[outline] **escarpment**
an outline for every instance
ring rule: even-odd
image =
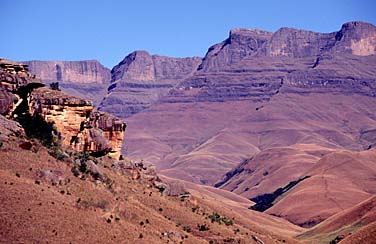
[[[98,105],[105,95],[106,93],[107,87],[111,79],[111,74],[109,69],[105,67],[99,62],[96,60],[68,61],[38,61],[35,60],[31,61],[24,61],[23,64],[28,65],[29,72],[41,79],[44,84],[48,85],[54,82],[59,82],[59,88],[64,92],[74,96],[80,97],[87,100],[93,101],[94,106]]]
[[[108,93],[101,102],[99,106],[99,110],[108,112],[122,118],[128,117],[141,111],[148,108],[171,90],[180,82],[194,73],[202,59],[197,57],[187,58],[174,58],[155,55],[151,55],[145,51],[135,51],[127,56],[117,65],[111,71],[112,76],[111,83],[108,88]]]
[[[121,154],[121,148],[123,140],[124,132],[126,126],[124,122],[117,118],[104,112],[100,112],[94,109],[92,102],[83,99],[68,95],[60,91],[46,88],[39,80],[29,74],[27,66],[6,60],[1,60],[0,67],[1,88],[0,93],[0,110],[1,114],[9,117],[17,117],[17,113],[24,114],[29,114],[32,116],[39,116],[44,119],[47,123],[53,123],[58,133],[58,137],[63,147],[70,148],[77,151],[84,151],[99,155],[108,154],[115,158],[119,158]]]

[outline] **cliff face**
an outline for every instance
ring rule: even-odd
[[[24,65],[8,60],[4,59],[0,59],[0,114],[7,116],[10,116],[18,105],[22,102],[21,94],[32,88],[43,86],[40,80],[36,79],[28,73],[28,69],[26,65]]]
[[[344,24],[339,31],[330,33],[318,33],[309,31],[290,28],[282,28],[274,33],[259,30],[245,29],[237,29],[231,30],[228,39],[211,47],[208,51],[199,69],[203,71],[217,71],[229,68],[228,66],[234,64],[247,57],[281,57],[300,58],[311,57],[321,55],[352,54],[360,56],[367,56],[375,54],[376,36],[376,27],[371,24],[362,22],[350,22]]]
[[[57,81],[64,82],[87,83],[98,83],[103,84],[107,83],[110,79],[110,70],[106,68],[96,60],[89,60],[85,61],[28,61],[22,62],[29,66],[30,73],[35,75],[44,81]]]
[[[52,90],[45,88],[40,88],[33,91],[29,98],[30,114],[39,114],[48,122],[53,122],[60,134],[63,146],[70,147],[78,151],[86,151],[100,153],[108,153],[115,158],[119,158],[121,154],[121,149],[125,127],[125,123],[115,117],[108,114],[99,112],[94,109],[91,103],[85,100],[70,96],[58,91]]]
[[[87,60],[85,61],[27,61],[23,63],[29,66],[30,72],[42,80],[44,84],[48,85],[52,82],[59,82],[59,88],[64,92],[88,100],[93,101],[94,106],[97,106],[106,94],[108,85],[111,79],[111,75],[110,70],[106,68],[96,60]]]
[[[108,89],[108,94],[100,104],[99,109],[113,114],[117,116],[125,117],[129,116],[149,107],[161,97],[168,93],[173,87],[185,78],[191,75],[196,69],[201,59],[199,58],[174,58],[152,55],[144,51],[137,51],[130,54],[116,66],[111,71],[112,76],[111,83]]]

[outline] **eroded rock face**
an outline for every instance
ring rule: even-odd
[[[61,136],[62,144],[73,148],[78,151],[85,151],[101,153],[110,153],[111,156],[118,158],[121,153],[121,148],[125,127],[125,123],[113,116],[102,112],[95,111],[91,103],[85,100],[70,96],[58,91],[45,88],[41,88],[33,91],[30,96],[29,100],[30,114],[40,114],[47,122],[53,122]]]
[[[376,27],[371,24],[362,22],[350,22],[344,24],[339,31],[330,33],[321,33],[284,27],[274,33],[250,29],[237,29],[231,30],[228,39],[211,47],[208,51],[199,69],[205,72],[210,71],[217,71],[230,68],[228,66],[234,64],[247,57],[257,56],[258,57],[282,57],[301,58],[327,54],[346,53],[350,53],[355,55],[366,56],[375,54],[376,39]]]
[[[0,141],[4,141],[8,140],[9,136],[16,136],[25,135],[25,133],[21,125],[15,121],[11,120],[8,119],[1,115],[0,116]]]
[[[266,42],[272,37],[273,33],[271,32],[264,31],[252,29],[234,29],[230,31],[229,38],[220,43],[214,45],[210,47],[202,63],[197,70],[208,71],[218,71],[229,65],[233,64],[240,61],[242,59],[247,56],[255,55],[258,50],[265,45]]]
[[[77,83],[108,83],[110,79],[110,70],[106,68],[96,60],[87,60],[83,61],[28,61],[22,62],[29,66],[30,73],[35,75],[44,81],[59,81],[63,82],[65,81]]]
[[[100,104],[99,109],[123,118],[134,114],[147,108],[174,87],[178,83],[193,73],[196,69],[201,60],[200,58],[173,58],[154,55],[151,55],[145,51],[137,51],[130,54],[116,66],[111,71],[112,75],[111,84],[108,89],[109,93]]]
[[[110,70],[95,60],[86,60],[84,61],[26,61],[22,63],[29,65],[30,72],[40,78],[43,83],[48,86],[53,82],[58,82],[60,90],[68,94],[92,101],[94,106],[97,106],[106,94],[107,92],[107,87],[110,82],[111,78]]]
[[[29,88],[43,86],[39,80],[29,74],[27,66],[8,60],[4,59],[0,59],[0,114],[7,116],[9,116],[20,103],[22,101],[20,97],[20,93],[26,92]]]

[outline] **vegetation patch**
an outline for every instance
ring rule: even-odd
[[[213,213],[213,214],[208,216],[212,223],[217,222],[218,224],[222,224],[222,223],[226,225],[227,226],[233,225],[233,221],[224,216],[221,216],[217,213]]]
[[[277,198],[291,189],[300,182],[310,177],[311,176],[305,176],[303,177],[298,179],[294,181],[289,182],[286,186],[279,188],[272,193],[263,194],[250,199],[251,200],[257,203],[249,208],[256,211],[262,212],[268,209],[273,206],[273,203]]]

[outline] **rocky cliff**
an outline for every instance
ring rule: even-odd
[[[147,108],[161,97],[166,94],[177,84],[185,78],[190,76],[196,69],[201,60],[200,58],[173,58],[154,55],[151,55],[145,51],[135,51],[127,56],[116,66],[111,71],[112,76],[111,83],[108,89],[108,94],[100,104],[99,109],[124,118]]]
[[[22,65],[18,63],[8,60],[4,59],[0,59],[0,114],[10,116],[16,108],[22,101],[21,97],[24,93],[33,88],[44,86],[41,81],[30,75],[28,71],[27,65]]]
[[[236,64],[241,60],[248,57],[282,57],[301,58],[312,57],[320,55],[352,54],[362,56],[367,56],[375,54],[376,36],[376,27],[371,24],[362,22],[350,22],[344,24],[339,31],[330,33],[321,33],[284,27],[278,30],[274,33],[258,30],[248,29],[237,29],[231,30],[229,36],[225,41],[210,47],[199,69],[205,72],[227,69],[229,65]]]
[[[77,151],[84,151],[91,152],[95,154],[104,154],[108,153],[115,158],[119,158],[121,154],[121,149],[125,127],[125,123],[113,116],[106,113],[96,111],[93,107],[92,103],[86,100],[68,95],[60,91],[45,88],[43,84],[28,73],[27,66],[6,60],[0,60],[0,76],[1,80],[0,93],[0,108],[1,114],[12,117],[15,110],[18,109],[18,113],[22,114],[29,113],[33,116],[41,116],[46,122],[53,123],[59,133],[58,138],[61,140],[63,147],[69,147]]]
[[[41,79],[44,84],[48,85],[53,82],[59,82],[59,86],[62,91],[72,95],[77,96],[92,101],[95,106],[102,100],[106,93],[108,85],[111,79],[111,75],[110,70],[95,60],[85,60],[83,61],[26,61],[22,63],[29,66],[30,73]]]
[[[29,98],[29,110],[31,114],[39,114],[48,122],[53,122],[61,136],[62,142],[64,146],[70,146],[78,151],[86,151],[106,154],[107,153],[116,158],[120,156],[125,127],[125,123],[115,117],[105,113],[96,111],[93,107],[91,103],[85,100],[70,96],[58,91],[52,90],[45,88],[40,88],[33,91]]]
[[[30,73],[35,75],[44,81],[57,81],[64,82],[87,83],[94,83],[107,84],[110,79],[110,70],[106,68],[96,60],[87,60],[83,61],[29,61],[21,62],[29,66]]]

